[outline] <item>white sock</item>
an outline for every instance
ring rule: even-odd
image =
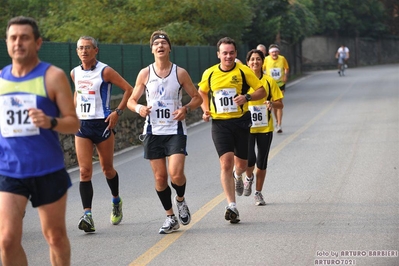
[[[236,207],[236,203],[235,202],[231,202],[230,204],[229,202],[229,207]]]
[[[238,179],[242,177],[242,175],[238,176],[235,170],[234,172],[234,176],[237,180]]]

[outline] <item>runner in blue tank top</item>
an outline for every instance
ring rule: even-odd
[[[7,23],[6,40],[8,53],[13,63],[0,71],[0,177],[0,242],[1,258],[3,265],[27,265],[27,258],[21,243],[24,212],[29,199],[33,207],[37,207],[43,233],[50,249],[50,259],[52,265],[70,265],[71,250],[67,235],[65,218],[66,210],[67,190],[72,184],[64,165],[63,152],[58,137],[58,133],[73,134],[79,129],[79,121],[74,108],[72,94],[68,79],[62,69],[40,61],[38,54],[42,42],[36,20],[26,17],[14,17]]]

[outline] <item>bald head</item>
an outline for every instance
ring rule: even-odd
[[[265,57],[267,54],[267,53],[265,45],[261,44],[260,44],[255,48],[258,50],[262,51]]]

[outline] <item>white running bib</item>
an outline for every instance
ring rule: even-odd
[[[34,125],[31,119],[28,114],[30,108],[37,108],[36,95],[30,95],[5,95],[1,96],[1,102],[0,109],[1,119],[0,121],[1,133],[4,138],[11,137],[20,137],[36,135],[40,134],[39,128]]]
[[[252,126],[253,128],[260,127],[268,126],[267,108],[266,105],[253,105],[255,106],[250,106],[248,107],[251,113]]]
[[[281,73],[281,69],[279,68],[272,68],[270,71],[270,76],[276,80],[279,80],[280,79],[282,75]]]
[[[86,118],[95,116],[96,104],[96,92],[92,90],[81,90],[77,91],[77,106],[76,110],[79,118]]]
[[[161,125],[165,126],[174,124],[176,122],[173,120],[173,116],[172,113],[174,112],[175,108],[174,104],[174,100],[157,100],[159,101],[154,101],[151,106],[152,106],[150,115],[151,117],[151,124],[154,125]]]
[[[233,100],[236,94],[236,89],[234,88],[225,88],[220,90],[214,92],[214,94],[216,111],[216,113],[220,114],[221,113],[228,113],[237,112],[238,110],[236,103]]]

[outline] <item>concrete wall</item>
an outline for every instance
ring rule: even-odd
[[[343,39],[319,36],[314,36],[305,39],[302,43],[302,71],[309,71],[325,69],[332,69],[337,67],[337,59],[335,59],[335,54],[338,48],[343,44],[349,48],[350,52],[350,58],[348,62],[349,67],[353,67],[362,66],[382,64],[399,63],[399,38],[372,39],[370,38],[351,38]]]

